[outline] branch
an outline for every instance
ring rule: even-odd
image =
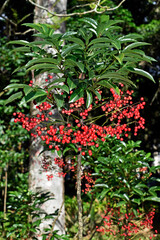
[[[2,14],[5,8],[10,0],[6,0],[2,6],[2,8],[0,10],[0,16]]]
[[[122,0],[116,7],[110,8],[106,6],[101,6],[100,4],[101,7],[106,9],[108,11],[113,11],[119,8],[126,0]]]
[[[33,29],[29,29],[24,32],[15,32],[15,35],[24,35],[32,31],[35,31]]]
[[[28,0],[30,3],[39,8],[45,11],[46,11],[53,16],[62,17],[68,17],[85,15],[90,13],[94,13],[94,12],[98,14],[101,14],[105,12],[106,11],[111,11],[115,10],[121,6],[126,0],[122,0],[116,7],[110,8],[106,6],[101,6],[100,4],[101,0],[98,0],[98,1],[94,3],[94,2],[91,4],[95,4],[95,8],[87,11],[81,12],[70,13],[66,14],[62,14],[54,13],[50,11],[46,8],[36,3],[31,0]],[[103,11],[98,11],[97,8],[100,7],[105,10]],[[85,5],[78,5],[80,8],[80,6],[82,7]],[[76,6],[75,7],[76,9]]]
[[[11,20],[7,17],[5,16],[1,16],[1,18],[2,18],[10,23],[16,27],[17,27],[17,24]]]
[[[81,191],[81,159],[82,157],[81,152],[78,156],[77,161],[77,196],[78,212],[78,240],[82,240],[83,238],[83,225],[82,210],[82,206]]]
[[[152,105],[156,98],[157,98],[158,94],[160,91],[160,81],[159,84],[158,88],[155,93],[151,101],[150,105]]]
[[[5,172],[5,185],[4,198],[4,219],[6,219],[6,211],[7,197],[7,189],[8,185],[7,187],[8,181],[7,182],[8,178],[8,165],[7,163],[5,170],[4,168]]]

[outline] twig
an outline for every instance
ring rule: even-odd
[[[79,155],[78,154],[77,163],[77,195],[78,211],[78,239],[81,240],[83,239],[83,225],[82,210],[82,206],[81,191],[81,155],[82,157],[81,153],[81,151]]]
[[[157,97],[160,90],[160,81],[159,84],[158,88],[155,93],[151,101],[150,105],[152,105],[155,100]]]
[[[5,170],[5,184],[4,197],[4,218],[6,218],[6,210],[7,196],[7,189],[8,175],[8,163],[7,165],[4,170]]]
[[[101,14],[105,12],[106,11],[111,11],[115,10],[121,6],[126,0],[122,0],[116,7],[110,8],[105,6],[101,6],[100,5],[101,0],[98,0],[97,3],[93,3],[96,4],[95,8],[87,11],[81,12],[70,13],[62,14],[55,13],[50,11],[46,8],[36,3],[31,0],[28,0],[30,3],[39,8],[46,11],[53,16],[62,17],[68,17],[75,16],[79,15],[77,16],[85,15],[90,13],[94,13],[94,12],[98,14]],[[103,9],[105,10],[99,11],[97,9],[99,6]]]
[[[3,16],[1,14],[1,18],[2,18],[10,23],[16,27],[17,27],[17,24],[8,18],[9,17]]]
[[[0,16],[2,14],[5,8],[10,0],[6,0],[2,6],[0,10]]]
[[[15,32],[15,35],[24,35],[32,31],[35,31],[33,29],[29,29],[24,32]]]
[[[101,6],[100,4],[101,7],[106,9],[108,11],[113,11],[119,8],[126,0],[122,0],[116,7],[110,8],[106,6]]]

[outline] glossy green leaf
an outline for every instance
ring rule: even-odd
[[[88,46],[99,43],[111,43],[111,39],[104,37],[102,38],[97,38],[92,40],[88,45]]]
[[[36,64],[33,66],[27,69],[27,72],[33,70],[38,70],[45,69],[46,72],[48,69],[55,69],[59,71],[60,72],[62,71],[54,64],[48,64],[44,63],[42,64]]]
[[[68,93],[69,95],[69,88],[65,85],[53,85],[52,87],[48,88],[48,92],[49,94],[51,90],[56,89],[61,89]]]
[[[14,89],[23,88],[27,86],[28,85],[24,84],[12,83],[14,84],[10,84],[4,88],[5,90],[10,89]]]
[[[92,93],[90,91],[86,90],[87,95],[86,106],[87,110],[92,103],[93,99]]]
[[[137,188],[135,188],[133,187],[134,192],[136,193],[140,196],[144,196],[144,192],[141,190]]]
[[[45,90],[41,89],[42,90],[38,89],[40,90],[35,90],[37,91],[33,90],[33,91],[28,93],[25,97],[25,101],[28,102],[29,102],[39,97],[43,96],[47,96],[47,92],[46,94]]]
[[[141,75],[151,80],[155,83],[155,81],[151,74],[141,69],[135,68],[134,67],[133,71],[130,72],[133,72],[137,74]]]
[[[58,65],[59,63],[56,59],[50,58],[37,58],[39,59],[34,59],[29,61],[26,65],[27,68],[34,64],[43,63],[52,63],[54,65]]]
[[[62,35],[62,38],[67,39],[69,38],[67,37],[72,37],[73,36],[74,39],[74,36],[73,35],[76,35],[78,33],[74,31],[68,31]]]
[[[96,89],[94,92],[98,99],[99,100],[101,100],[101,95]]]
[[[141,199],[139,198],[134,198],[131,200],[134,204],[135,203],[139,205],[141,204]]]
[[[80,38],[72,37],[73,38],[69,38],[68,40],[75,43],[80,45],[81,46],[83,47],[81,48],[85,48],[85,44],[84,43]]]
[[[60,110],[61,108],[64,104],[64,100],[63,96],[58,94],[55,94],[53,95],[57,105],[58,109]]]
[[[71,78],[67,78],[67,83],[69,87],[70,91],[71,90],[77,87],[77,84],[75,83],[76,82],[71,79]]]
[[[18,47],[12,50],[14,53],[15,51],[18,52],[28,52],[26,53],[30,52],[30,48],[28,47]]]
[[[146,198],[145,197],[144,201],[149,201],[160,202],[160,198],[158,197],[151,196]]]
[[[74,150],[77,154],[78,150],[74,144],[68,144],[66,148],[64,149],[63,154],[64,155],[67,151]]]
[[[72,50],[77,49],[79,48],[79,44],[74,44],[66,48],[62,51],[62,56],[64,56],[71,52]]]
[[[53,81],[46,86],[49,87],[54,84],[61,83],[63,83],[67,80],[64,78],[57,78],[53,80],[51,80]]]
[[[113,88],[118,95],[120,94],[120,91],[118,87],[111,83],[106,80],[102,80],[97,83],[97,84],[101,86],[105,87],[109,89]]]
[[[18,99],[22,97],[22,92],[18,92],[12,95],[6,100],[4,101],[4,105],[7,105],[9,103],[13,102],[13,101]]]
[[[112,40],[112,44],[117,50],[121,49],[121,42],[118,40]]]
[[[109,186],[106,184],[100,183],[102,184],[95,184],[94,187],[101,188],[107,188],[108,190]]]
[[[79,20],[86,23],[90,25],[95,29],[96,29],[98,24],[97,23],[94,19],[86,17],[82,19]]]
[[[25,40],[13,40],[15,41],[11,41],[7,44],[14,44],[25,45],[29,44],[29,42]]]
[[[123,63],[124,55],[123,53],[119,54],[118,56],[114,56],[118,61],[121,65]]]
[[[80,88],[75,90],[74,91],[70,97],[69,103],[70,103],[74,102],[78,100],[82,97],[84,96],[84,89]]]
[[[127,201],[121,201],[117,203],[116,206],[117,207],[125,206],[126,202]]]
[[[137,42],[130,44],[124,48],[123,52],[126,52],[124,51],[129,50],[133,48],[147,45],[151,45],[149,43],[141,42]]]
[[[33,88],[30,86],[26,85],[23,90],[26,96],[29,92],[33,91]]]

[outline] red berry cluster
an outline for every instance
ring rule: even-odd
[[[103,216],[102,216],[104,220],[103,222],[104,226],[99,226],[101,227],[96,226],[97,231],[102,233],[104,235],[108,234],[113,236],[117,238],[118,235],[122,237],[126,238],[130,240],[135,235],[140,232],[144,231],[144,229],[148,229],[149,230],[153,229],[153,220],[155,213],[155,209],[154,209],[147,214],[142,213],[138,210],[137,209],[138,215],[137,217],[133,212],[127,213],[129,214],[125,213],[125,214],[121,212],[120,208],[117,209],[117,212],[115,209],[108,207],[107,210]],[[151,239],[157,236],[153,233],[149,233],[151,234],[148,234],[148,238]],[[157,230],[155,230],[155,233],[157,233]]]
[[[103,100],[99,101],[97,97],[95,97],[96,103],[91,104],[87,110],[85,104],[84,98],[81,98],[75,102],[70,104],[69,109],[62,109],[61,113],[64,120],[66,119],[65,124],[61,125],[52,124],[51,117],[52,113],[51,108],[51,104],[44,102],[36,107],[41,112],[34,117],[27,117],[20,112],[12,114],[18,117],[13,121],[17,122],[21,122],[23,127],[29,131],[33,129],[36,131],[30,134],[34,137],[40,136],[42,141],[43,141],[48,145],[49,149],[54,149],[59,151],[61,147],[63,148],[65,144],[75,144],[79,151],[81,151],[82,156],[85,156],[87,153],[90,157],[92,154],[92,150],[89,148],[92,146],[99,147],[98,141],[105,141],[105,138],[107,135],[116,136],[118,139],[123,140],[122,134],[126,137],[128,137],[128,133],[132,130],[129,124],[133,123],[135,124],[134,131],[134,135],[137,135],[137,132],[141,127],[143,130],[145,121],[140,115],[140,110],[144,108],[145,103],[142,97],[140,103],[134,104],[133,105],[132,98],[133,91],[127,91],[125,96],[122,90],[119,95],[112,88],[111,91],[113,100],[107,101]],[[104,126],[99,126],[101,125],[95,123],[98,116],[98,120],[102,117],[106,118]],[[97,109],[98,105],[97,102],[99,102],[99,110],[103,113],[97,116]],[[99,90],[99,95],[103,92]],[[93,114],[90,113],[92,110]]]
[[[83,176],[81,178],[85,183],[85,189],[82,189],[82,193],[83,192],[86,194],[89,192],[95,183],[95,182],[91,176],[92,176],[91,173],[87,172],[83,172]]]
[[[86,108],[83,112],[82,108],[85,104],[84,98],[83,97],[78,100],[74,102],[76,103],[74,103],[70,104],[69,108],[71,109],[68,110],[64,109],[62,110],[62,114],[66,114],[70,116],[73,112],[80,112],[79,115],[81,117],[83,118],[81,119],[86,119],[87,115],[88,117],[88,112],[92,110],[92,106],[91,104],[87,110]]]
[[[134,135],[136,136],[139,129],[144,129],[145,120],[140,114],[140,110],[144,108],[145,103],[143,98],[140,99],[140,103],[136,104],[133,104],[132,98],[133,90],[131,91],[127,90],[125,95],[124,96],[124,92],[120,90],[120,95],[117,94],[114,89],[110,89],[111,92],[113,96],[113,99],[106,103],[101,107],[103,111],[104,111],[107,117],[109,117],[110,123],[114,122],[114,126],[113,128],[111,123],[108,129],[108,133],[112,136],[116,135],[119,140],[120,136],[123,131],[125,132],[125,136],[128,137],[128,133],[126,133],[131,131],[131,127],[127,127],[126,121],[127,123],[127,119],[134,119],[131,121],[136,122],[134,129]]]

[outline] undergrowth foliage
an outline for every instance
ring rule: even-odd
[[[131,133],[136,136],[139,130],[144,128],[145,120],[141,115],[141,111],[145,105],[143,97],[138,102],[134,102],[133,96],[134,90],[129,90],[128,86],[133,88],[135,85],[131,79],[132,74],[139,74],[148,78],[153,81],[153,77],[147,72],[136,67],[141,60],[149,62],[154,61],[154,59],[146,55],[139,47],[149,44],[139,41],[141,36],[137,34],[129,34],[125,36],[120,36],[118,32],[119,26],[116,25],[122,21],[110,20],[108,16],[102,16],[100,23],[87,17],[82,20],[86,28],[81,28],[76,32],[67,32],[64,34],[54,34],[53,30],[50,26],[43,24],[25,24],[37,31],[34,35],[42,39],[34,42],[20,41],[13,41],[10,43],[23,45],[15,49],[34,58],[23,67],[28,71],[34,70],[35,75],[48,71],[48,77],[45,82],[45,86],[40,87],[31,80],[29,85],[16,83],[8,85],[5,90],[10,89],[19,90],[6,100],[6,105],[18,98],[22,98],[21,105],[26,104],[32,100],[39,112],[36,116],[27,116],[20,112],[14,112],[15,122],[21,123],[23,128],[31,132],[31,136],[35,138],[40,137],[44,145],[44,149],[48,149],[53,152],[57,151],[59,157],[54,159],[54,163],[59,165],[62,171],[56,174],[65,177],[66,173],[64,170],[75,171],[77,184],[78,218],[79,225],[78,230],[78,239],[81,240],[84,234],[83,229],[83,225],[81,189],[82,182],[86,186],[82,190],[89,197],[102,199],[106,197],[109,209],[109,204],[108,200],[112,202],[113,212],[108,211],[107,216],[102,216],[100,222],[91,230],[93,237],[96,232],[108,233],[108,231],[114,235],[114,228],[109,230],[106,226],[111,226],[113,220],[106,222],[115,210],[119,211],[116,219],[121,220],[122,226],[118,221],[114,223],[119,232],[115,232],[125,239],[129,239],[130,235],[134,235],[140,228],[134,221],[139,217],[136,211],[132,213],[131,209],[136,207],[140,208],[145,201],[159,201],[157,194],[158,189],[151,190],[149,194],[143,195],[142,188],[148,188],[147,184],[139,185],[137,184],[143,180],[136,172],[139,168],[149,172],[155,171],[155,168],[150,169],[149,163],[145,163],[150,156],[138,155],[134,152],[135,148],[140,146],[132,144],[126,146],[123,140],[128,137],[131,137]],[[112,151],[108,151],[108,147],[112,150],[110,139],[114,139],[113,145],[116,147],[115,152],[118,151],[117,156],[121,153],[122,145],[131,150],[128,152],[130,159],[126,154],[124,161],[122,156],[115,161],[115,155]],[[43,164],[44,170],[51,167],[51,163],[44,159]],[[54,175],[47,176],[48,180],[54,180]],[[116,187],[114,181],[117,176],[118,181]],[[101,225],[104,218],[104,227]],[[110,156],[110,164],[108,161],[108,156]],[[21,71],[20,67],[15,71]],[[121,186],[121,181],[124,186]],[[146,219],[147,215],[143,218]]]

